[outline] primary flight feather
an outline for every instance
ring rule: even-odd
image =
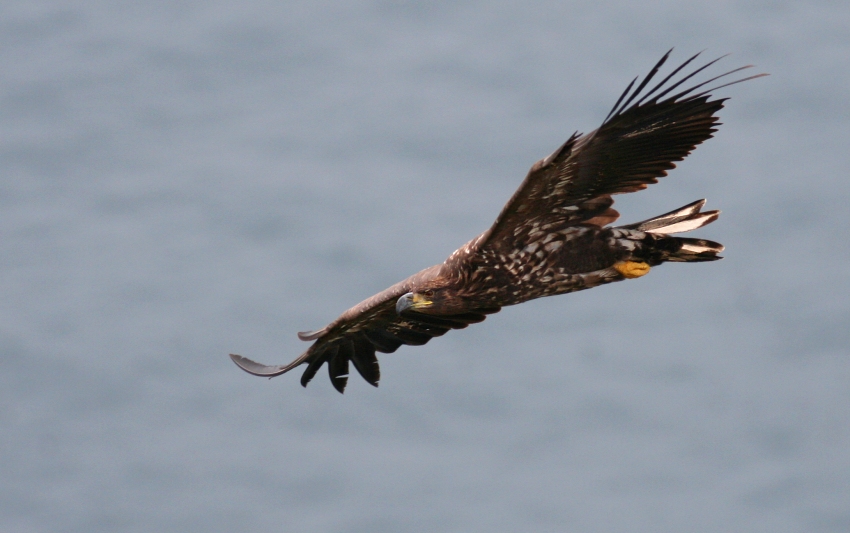
[[[725,99],[711,99],[711,90],[766,75],[749,76],[700,92],[705,85],[750,66],[738,68],[682,90],[678,88],[719,59],[710,62],[685,75],[680,74],[699,54],[694,55],[653,86],[649,85],[669,57],[668,51],[633,91],[637,78],[630,83],[599,128],[585,135],[574,134],[552,154],[534,164],[522,184],[502,210],[492,227],[454,252],[445,262],[425,269],[354,306],[319,331],[298,333],[300,339],[314,342],[307,351],[287,365],[267,366],[233,353],[230,358],[247,373],[271,378],[306,363],[300,382],[305,386],[326,362],[331,382],[340,393],[346,388],[351,363],[368,383],[376,386],[381,376],[376,352],[392,353],[402,345],[420,345],[453,329],[462,329],[507,306],[546,296],[567,293],[640,276],[663,262],[696,262],[719,260],[723,245],[709,240],[675,237],[670,235],[696,229],[716,220],[720,211],[701,211],[706,200],[694,202],[679,209],[639,223],[609,227],[619,217],[610,195],[640,190],[655,182],[716,131],[717,115]]]

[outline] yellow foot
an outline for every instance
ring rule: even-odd
[[[626,278],[629,279],[641,277],[650,271],[650,266],[646,263],[642,262],[625,261],[614,264],[612,267]]]

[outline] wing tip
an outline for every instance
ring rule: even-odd
[[[693,100],[701,97],[710,98],[713,91],[728,86],[769,75],[765,73],[761,73],[716,86],[695,94],[696,90],[716,80],[754,66],[748,65],[734,69],[697,84],[672,96],[667,96],[674,90],[693,77],[716,63],[731,54],[724,54],[685,74],[678,79],[674,79],[682,70],[706,50],[701,51],[689,58],[671,72],[659,83],[647,91],[644,91],[648,82],[654,77],[669,57],[674,48],[670,48],[650,71],[638,87],[632,93],[632,88],[637,78],[630,83],[615,105],[603,121],[603,125],[630,110],[639,107],[645,103],[658,102],[664,97],[666,102],[679,102],[682,97],[688,100]],[[727,98],[711,101],[712,103],[721,102]]]
[[[297,333],[298,338],[303,341],[308,341],[315,340],[323,335],[327,330],[328,327],[313,331],[305,331]]]
[[[309,354],[309,350],[287,365],[265,365],[252,360],[246,357],[236,354],[228,354],[232,361],[242,370],[250,374],[262,377],[275,377],[283,374],[303,363]]]
[[[333,386],[340,394],[344,394],[344,392],[348,382],[348,374],[343,375],[339,375],[331,378],[331,382]]]

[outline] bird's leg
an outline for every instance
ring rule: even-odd
[[[622,261],[613,265],[614,269],[628,279],[637,278],[642,276],[648,273],[650,269],[650,265],[644,262]]]

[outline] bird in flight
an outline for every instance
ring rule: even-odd
[[[705,85],[752,66],[741,67],[681,90],[683,84],[722,58],[716,59],[688,73],[683,72],[700,54],[692,56],[657,83],[650,85],[673,50],[666,53],[635,88],[638,77],[631,81],[599,128],[587,134],[574,134],[553,153],[533,165],[524,181],[502,210],[490,228],[455,251],[444,262],[425,269],[350,308],[322,329],[297,334],[302,341],[314,341],[307,351],[287,365],[266,366],[239,355],[229,356],[242,370],[257,376],[274,377],[306,364],[300,383],[305,387],[326,362],[333,387],[342,394],[347,384],[350,362],[367,382],[377,387],[381,375],[376,352],[392,353],[402,345],[418,346],[453,329],[462,329],[505,307],[541,297],[567,293],[646,275],[652,267],[668,262],[698,262],[719,260],[723,245],[709,240],[671,236],[702,227],[717,219],[720,211],[703,211],[704,199],[645,221],[613,227],[620,214],[612,208],[612,195],[642,190],[663,176],[717,130],[717,115],[726,98],[712,99],[712,90],[766,75],[758,74],[702,90]]]

